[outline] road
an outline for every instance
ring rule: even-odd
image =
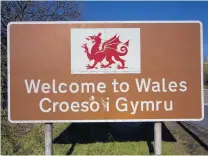
[[[205,90],[204,91],[204,118],[202,121],[198,121],[186,122],[192,124],[204,129],[208,130],[208,89],[207,89]]]
[[[184,127],[185,125],[185,129],[188,129],[189,133],[206,149],[208,149],[208,89],[205,89],[204,92],[204,119],[201,121],[182,122],[181,123]]]

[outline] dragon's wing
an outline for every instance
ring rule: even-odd
[[[106,48],[117,49],[117,46],[121,43],[123,43],[119,40],[119,36],[115,35],[113,37],[103,43],[104,47]]]

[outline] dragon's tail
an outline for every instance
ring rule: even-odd
[[[118,55],[121,56],[125,56],[128,52],[128,50],[126,46],[121,46],[120,49],[121,52],[117,51]]]

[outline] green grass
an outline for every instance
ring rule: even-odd
[[[103,142],[88,143],[80,144],[82,143],[75,144],[74,149],[70,151],[72,144],[53,144],[54,154],[59,155],[73,154],[74,155],[101,155],[105,154],[110,155],[122,155],[120,154],[130,155],[134,154],[135,155],[149,155],[149,149],[146,141],[142,141],[136,142],[138,141],[128,142],[117,142],[112,139],[108,142],[102,143]],[[15,154],[20,155],[39,155],[44,154],[44,124],[37,124],[32,127],[30,131],[25,135],[21,137],[17,134],[16,136],[14,131],[13,134],[10,130],[5,137],[5,135],[2,136],[2,154],[4,155],[8,154],[11,155]],[[163,150],[163,154],[186,154],[187,152],[181,147],[176,144],[178,143],[174,143],[162,142]],[[55,138],[70,124],[54,124],[53,128],[53,137]],[[17,126],[10,123],[10,127]]]
[[[85,144],[76,144],[73,151],[72,152],[73,155],[101,155],[105,154],[110,155],[122,155],[120,154],[127,155],[149,155],[149,149],[146,141],[134,142],[117,142],[112,140],[112,141],[104,143],[101,142]],[[42,124],[38,124],[32,128],[31,132],[30,132],[22,138],[16,138],[19,143],[19,147],[17,151],[13,151],[14,145],[13,143],[9,143],[7,144],[11,146],[3,146],[5,145],[3,142],[2,150],[2,154],[8,154],[29,155],[37,155],[44,154],[44,127]],[[184,154],[188,153],[184,149],[177,145],[177,143],[172,143],[164,142],[162,143],[163,149],[163,154]],[[72,146],[72,144],[53,144],[54,154],[57,155],[66,155],[70,150]],[[54,124],[54,138],[60,134],[68,125],[69,124]],[[7,149],[11,149],[8,152]]]
[[[70,125],[70,123],[60,123],[58,124],[53,124],[53,139],[57,141],[53,145],[53,151],[55,155],[64,155],[68,154],[77,155],[149,155],[151,148],[153,148],[153,142],[149,142],[152,146],[148,146],[147,141],[120,141],[113,136],[108,133],[108,128],[104,128],[103,125],[99,125],[93,128],[97,130],[94,134],[98,141],[92,139],[87,130],[88,124],[79,124],[75,126]],[[44,124],[10,124],[3,116],[2,124],[2,140],[1,149],[2,155],[44,155]],[[185,155],[190,154],[190,149],[185,145],[191,141],[180,139],[187,134],[182,132],[179,136],[178,134],[181,128],[177,128],[177,131],[171,132],[177,140],[177,142],[170,142],[162,141],[162,154],[167,155]],[[150,135],[148,131],[150,128],[146,127],[144,131],[148,133],[147,136]],[[103,138],[100,136],[107,136],[107,138]],[[140,135],[140,132],[136,134]],[[198,150],[201,150],[200,146]],[[5,113],[2,113],[4,116]],[[68,138],[72,138],[71,140]],[[162,132],[166,133],[165,131]]]
[[[107,143],[94,143],[87,145],[89,144],[78,144],[75,148],[72,154],[79,155],[79,154],[94,155],[102,155],[104,154],[109,155],[122,155],[120,154],[130,155],[135,154],[135,155],[139,154],[143,155],[144,154],[149,154],[148,148],[145,142],[111,142]]]

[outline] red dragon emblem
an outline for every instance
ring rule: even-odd
[[[128,52],[129,40],[125,42],[126,43],[120,41],[119,36],[115,35],[111,38],[110,39],[105,41],[101,44],[102,39],[101,38],[102,33],[98,33],[98,35],[90,36],[86,38],[89,42],[89,39],[92,43],[93,44],[91,49],[90,52],[86,42],[83,46],[82,44],[82,48],[84,48],[86,54],[89,60],[89,61],[94,60],[94,61],[93,65],[86,65],[87,69],[92,69],[96,68],[97,69],[96,65],[99,63],[101,63],[101,68],[111,68],[111,65],[116,63],[112,60],[112,57],[114,57],[116,61],[118,61],[122,64],[117,66],[117,69],[122,69],[127,68],[129,67],[125,67],[125,60],[120,57],[120,56],[124,56],[127,55]],[[103,64],[102,62],[104,59],[105,57],[107,62],[107,64]],[[120,48],[117,47],[121,44]]]

